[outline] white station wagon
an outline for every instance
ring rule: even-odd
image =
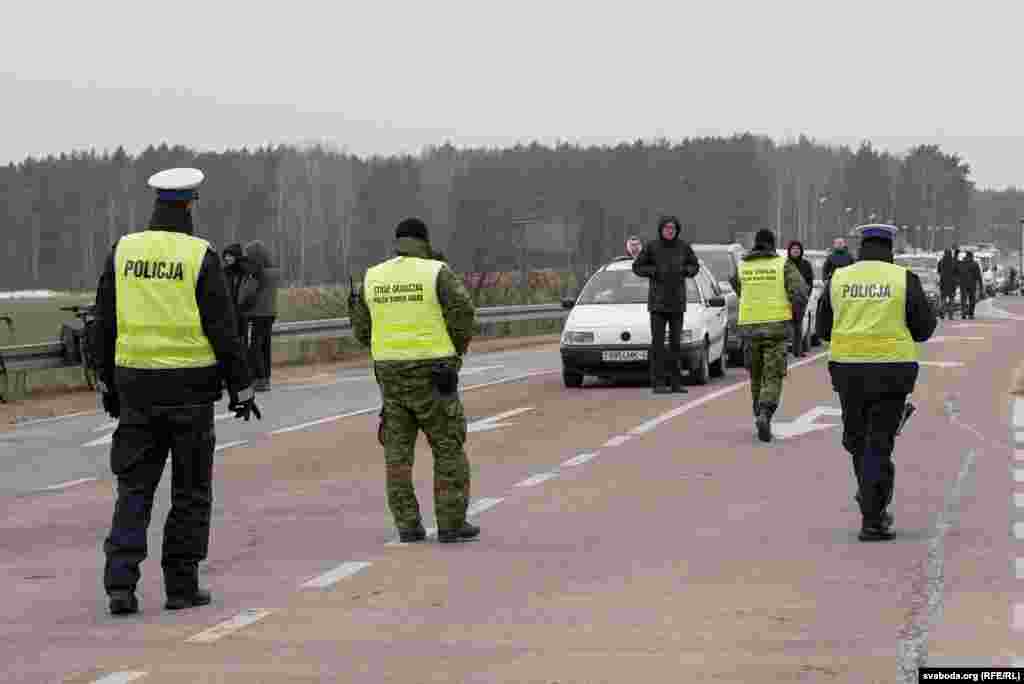
[[[589,279],[576,300],[566,300],[562,304],[571,310],[564,327],[560,346],[564,384],[568,387],[581,387],[586,375],[608,378],[629,374],[648,373],[651,340],[650,317],[647,307],[649,280],[635,275],[632,270],[632,259],[623,257],[602,267]],[[683,367],[697,384],[706,384],[711,376],[723,376],[726,368],[727,321],[726,300],[710,272],[703,265],[696,278],[686,278],[687,305],[681,338]]]

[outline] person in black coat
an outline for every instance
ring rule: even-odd
[[[245,268],[245,257],[240,243],[233,243],[222,249],[223,270],[226,278],[230,300],[236,315],[235,317],[238,323],[239,338],[245,339],[246,322],[243,316],[238,312],[239,294],[242,284],[247,275]]]
[[[653,391],[660,394],[669,392],[686,393],[682,385],[680,362],[681,358],[681,338],[683,319],[686,308],[686,293],[685,278],[693,278],[698,274],[700,266],[696,255],[688,243],[680,238],[681,225],[678,218],[671,216],[661,217],[658,223],[658,238],[647,243],[633,262],[632,269],[636,275],[650,279],[648,305],[651,321],[651,382]],[[665,348],[665,326],[669,327],[669,349],[667,355]]]
[[[966,251],[963,258],[958,264],[958,278],[961,294],[961,319],[974,319],[975,308],[979,292],[983,286],[983,278],[979,263],[975,261],[972,252]]]
[[[954,300],[958,284],[958,270],[954,255],[951,249],[946,249],[937,266],[939,281],[941,301],[941,308],[939,312],[939,319],[948,316],[952,320],[953,316]]]
[[[793,240],[787,245],[788,259],[796,266],[806,283],[809,291],[813,288],[814,278],[813,269],[809,261],[804,258],[804,249],[801,241]],[[793,339],[792,348],[794,356],[802,357],[806,354],[803,346],[804,338],[802,325],[805,313],[805,309],[793,307]]]

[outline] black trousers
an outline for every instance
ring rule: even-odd
[[[907,395],[902,393],[866,395],[853,388],[848,388],[839,392],[843,416],[843,446],[851,454],[854,473],[858,484],[858,501],[865,524],[878,523],[893,497],[895,468],[892,458],[896,433],[902,417]]]
[[[269,380],[271,376],[272,327],[276,317],[253,317],[247,319],[248,329],[248,359],[254,378],[259,379]]]
[[[977,289],[974,287],[961,287],[961,318],[968,316],[973,317],[977,300]]]
[[[112,470],[117,479],[117,499],[110,533],[104,544],[106,559],[104,583],[107,592],[134,590],[140,578],[139,564],[147,557],[147,534],[155,495],[169,452],[172,460],[171,507],[165,523],[162,551],[162,567],[167,596],[189,596],[198,589],[198,564],[207,557],[212,505],[212,468],[215,444],[213,403],[191,406],[135,408],[123,407],[119,424],[114,434],[110,457]]]
[[[674,313],[650,312],[652,345],[650,362],[651,380],[652,386],[663,384],[667,381],[674,385],[681,384],[682,378],[680,365],[681,353],[681,336],[684,313]],[[665,345],[666,325],[669,333],[667,351]]]
[[[792,348],[794,355],[798,355],[804,352],[803,343],[803,329],[802,327],[804,315],[804,311],[794,309],[792,320],[793,333]]]

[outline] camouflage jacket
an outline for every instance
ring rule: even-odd
[[[461,367],[461,357],[466,353],[474,333],[475,319],[475,309],[471,298],[460,279],[445,264],[439,272],[437,280],[437,294],[448,332],[459,358],[453,360]],[[390,378],[412,374],[428,376],[435,360],[419,360],[415,361],[389,361],[375,362],[375,371],[379,380],[384,381]],[[350,313],[354,336],[359,343],[367,347],[371,346],[372,330],[372,320],[365,298],[365,293],[361,293],[355,301]],[[400,238],[397,242],[396,255],[435,259],[428,243],[414,238]]]
[[[784,271],[786,291],[795,314],[799,316],[805,309],[809,296],[809,287],[796,265],[787,258]],[[783,339],[791,335],[792,327],[791,321],[776,322],[742,325],[738,328],[741,337],[749,338],[753,337]],[[779,255],[773,250],[761,250],[755,249],[743,257],[744,261],[774,257]]]

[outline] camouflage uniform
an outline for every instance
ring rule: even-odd
[[[751,376],[751,390],[755,417],[760,405],[773,413],[780,403],[783,379],[787,374],[787,344],[791,335],[792,323],[788,321],[741,325],[738,330],[744,341],[744,359]],[[786,291],[793,309],[803,309],[807,304],[809,292],[806,282],[796,266],[788,258],[784,269]],[[774,250],[753,250],[743,260],[778,256]]]
[[[447,361],[461,369],[461,357],[467,350],[474,331],[474,308],[470,297],[459,278],[445,266],[438,274],[438,293],[448,332],[458,356],[447,359],[375,362],[374,370],[382,395],[382,420],[381,437],[385,448],[386,482],[389,507],[399,530],[411,530],[421,525],[421,515],[413,484],[414,449],[418,431],[423,430],[432,449],[434,460],[435,514],[439,530],[459,529],[464,523],[470,495],[470,467],[464,448],[466,437],[466,420],[462,403],[457,393],[449,398],[439,397],[432,381],[431,368],[438,361]],[[361,344],[370,347],[372,330],[370,313],[364,297],[360,295],[350,313],[354,335]],[[431,258],[429,243],[412,238],[399,238],[397,254],[422,258]]]

